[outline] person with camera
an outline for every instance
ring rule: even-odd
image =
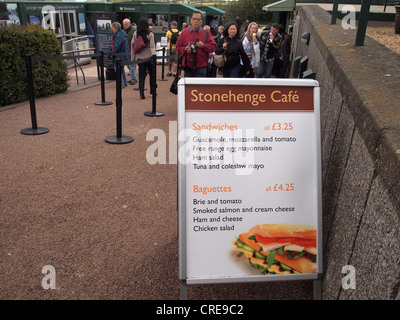
[[[176,43],[176,47],[178,54],[182,56],[182,64],[184,71],[184,77],[206,77],[209,54],[215,51],[216,47],[216,44],[210,32],[202,28],[202,12],[196,11],[192,13],[190,28],[183,29]]]

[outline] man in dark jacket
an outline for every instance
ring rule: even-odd
[[[290,27],[289,32],[285,39],[284,38],[283,53],[282,51],[283,59],[283,64],[280,73],[280,77],[283,78],[286,76],[286,73],[290,64],[290,58],[292,42],[293,28],[294,27]]]
[[[236,18],[234,22],[235,22],[238,27],[238,34],[241,35],[242,31],[241,33],[241,29],[242,23],[239,16],[236,16]]]
[[[257,69],[256,77],[261,79],[264,75],[266,79],[267,78],[271,78],[274,63],[275,55],[278,54],[278,51],[281,44],[282,37],[278,33],[279,29],[279,25],[277,23],[273,23],[270,30],[263,31],[260,37],[260,63]]]
[[[124,31],[125,31],[127,35],[127,39],[129,47],[130,47],[131,42],[133,35],[136,30],[136,28],[132,25],[130,20],[128,19],[124,19],[123,22]],[[136,65],[130,65],[128,66],[130,77],[131,77],[130,84],[133,85],[137,83]]]
[[[116,72],[116,60],[129,61],[130,61],[130,50],[127,39],[127,34],[123,31],[121,29],[121,24],[117,22],[113,22],[112,24],[113,40],[113,47],[112,52],[115,53],[128,53],[125,55],[115,56],[114,59],[114,68]],[[125,72],[124,68],[121,68],[121,82],[122,88],[127,87],[127,84]]]

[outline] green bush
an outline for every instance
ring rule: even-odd
[[[37,25],[26,25],[24,26],[14,26],[0,27],[0,105],[2,106],[28,100],[28,87],[25,55],[50,57],[61,56],[61,50],[60,45],[54,33]],[[68,76],[67,65],[64,60],[54,60],[52,61],[33,61],[32,64],[35,97],[42,97],[64,92],[68,89]]]

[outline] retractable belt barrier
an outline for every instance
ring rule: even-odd
[[[164,61],[164,57],[166,57],[165,54],[165,47],[164,47],[161,49],[155,51],[160,51],[164,52],[162,54],[163,59],[162,60],[162,77],[156,80],[161,81],[168,81],[168,79],[165,79],[164,76],[164,69],[165,65]],[[168,56],[169,57],[172,55]]]
[[[100,78],[101,82],[101,96],[102,100],[99,102],[95,102],[96,105],[111,105],[112,103],[105,100],[104,59],[104,55],[113,56],[121,56],[131,54],[129,53],[119,53],[105,52],[101,51],[100,53],[80,55],[51,56],[33,56],[29,54],[25,56],[27,72],[31,119],[32,127],[23,129],[22,128],[21,133],[27,135],[39,135],[49,132],[49,129],[44,127],[38,127],[37,122],[35,99],[33,78],[32,65],[32,61],[49,61],[73,59],[86,58],[100,58],[99,61],[101,72]],[[116,118],[117,122],[116,135],[107,137],[105,141],[114,144],[128,143],[133,141],[133,138],[122,135],[122,102],[121,69],[126,65],[131,65],[143,63],[152,60],[152,69],[151,71],[153,74],[151,86],[153,88],[152,95],[152,110],[144,113],[145,116],[156,117],[164,116],[164,112],[157,112],[156,107],[156,90],[157,86],[156,81],[156,65],[157,59],[162,59],[164,69],[164,59],[168,59],[171,55],[165,56],[165,48],[163,48],[163,56],[161,57],[154,56],[138,61],[129,61],[123,62],[120,60],[116,60]]]

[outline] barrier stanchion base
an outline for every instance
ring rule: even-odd
[[[128,136],[120,136],[122,137],[114,136],[110,136],[106,137],[105,141],[111,144],[122,144],[131,143],[134,139],[132,137]]]
[[[133,90],[137,91],[141,90],[139,88],[134,88]],[[148,88],[144,88],[144,91],[148,90],[146,89]]]
[[[27,135],[37,135],[44,134],[50,131],[49,130],[48,128],[41,127],[39,127],[35,129],[33,128],[28,128],[21,130],[21,133]]]
[[[93,104],[98,105],[111,105],[114,103],[106,101],[105,102],[99,101],[101,102],[96,102]]]
[[[144,112],[145,117],[146,116],[153,117],[157,117],[164,116],[164,113],[162,112],[157,112],[153,113],[152,111],[147,111],[149,112]]]
[[[168,79],[158,78],[160,79],[156,79],[159,81],[168,81]]]

